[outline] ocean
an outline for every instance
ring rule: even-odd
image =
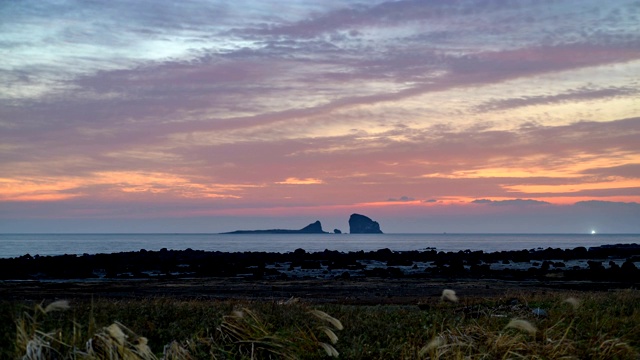
[[[20,257],[27,254],[45,256],[51,255],[112,253],[144,250],[157,251],[163,248],[171,250],[184,250],[189,248],[195,250],[231,252],[241,252],[250,251],[287,253],[300,248],[310,252],[333,250],[344,252],[355,251],[374,251],[379,249],[388,248],[394,251],[402,251],[434,249],[440,251],[481,250],[487,252],[544,248],[572,249],[581,246],[588,247],[612,244],[640,243],[640,234],[284,234],[112,234],[0,234],[0,258]]]

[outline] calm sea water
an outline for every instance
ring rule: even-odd
[[[581,246],[589,247],[610,244],[640,243],[640,234],[447,234],[387,234],[379,235],[343,234],[290,234],[284,235],[268,234],[94,234],[0,234],[0,257],[5,258],[22,256],[26,254],[35,255],[90,254],[162,249],[179,250],[190,248],[194,250],[233,252],[253,251],[276,252],[285,253],[301,248],[309,252],[323,251],[326,249],[346,252],[363,250],[370,251],[386,248],[396,251],[421,250],[434,248],[439,251],[480,250],[487,252],[544,248],[553,248],[570,249]]]

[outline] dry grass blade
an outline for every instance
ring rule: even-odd
[[[188,350],[184,349],[177,341],[173,341],[164,347],[162,360],[191,360],[192,358]]]
[[[59,357],[60,350],[71,347],[62,341],[58,330],[48,333],[39,330],[40,324],[38,320],[38,314],[46,315],[48,312],[65,310],[69,308],[67,301],[56,301],[43,308],[41,303],[35,306],[33,316],[27,313],[23,313],[22,317],[16,320],[16,348],[19,353],[24,353],[23,359],[48,359],[54,357]]]
[[[269,333],[265,324],[260,321],[256,314],[248,309],[243,309],[243,311],[235,311],[230,315],[223,317],[223,321],[219,328],[219,330],[228,341],[234,342],[251,341],[262,338],[267,337]]]
[[[248,309],[244,309],[241,311],[235,311],[230,315],[224,316],[222,324],[218,328],[222,342],[229,346],[235,347],[239,354],[243,354],[253,358],[259,357],[264,354],[266,358],[270,358],[274,355],[289,359],[291,357],[285,354],[286,346],[291,344],[289,340],[270,334],[268,325],[263,323],[255,313]]]
[[[557,342],[557,343],[553,348],[553,352],[556,353],[564,348],[565,352],[566,351],[568,347],[566,343],[566,340],[569,334],[569,333],[573,327],[575,320],[576,319],[573,319],[566,328],[561,338]]]
[[[31,334],[27,328],[28,326],[26,321],[24,317],[16,320],[16,345],[18,349],[26,349],[27,345],[31,339]]]
[[[638,354],[631,346],[617,338],[602,341],[594,352],[600,356],[593,358],[608,359],[623,359],[627,358],[631,359],[635,355],[637,359]]]
[[[25,360],[43,360],[51,358],[52,349],[49,342],[45,341],[42,337],[34,336],[26,345],[25,354],[22,359]]]

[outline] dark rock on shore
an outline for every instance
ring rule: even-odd
[[[350,234],[382,234],[379,223],[366,216],[355,213],[350,216],[349,220]]]
[[[229,232],[223,234],[327,234],[328,232],[323,231],[322,226],[320,221],[317,221],[299,230],[281,229],[255,230],[238,230]]]

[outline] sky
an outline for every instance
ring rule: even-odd
[[[640,233],[640,1],[636,0],[502,0],[347,1],[327,0],[199,0],[53,1],[0,1],[0,232],[222,232],[240,229],[301,228],[319,219],[327,232],[337,228],[347,232],[350,213],[364,214],[379,222],[384,233],[485,232],[567,232]]]

